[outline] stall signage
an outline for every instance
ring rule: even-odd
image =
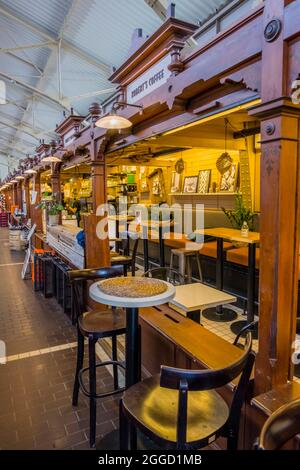
[[[75,131],[73,127],[72,129],[67,132],[64,137],[64,145],[67,146],[71,144],[75,139],[74,132],[75,134]]]
[[[171,61],[170,55],[168,55],[156,63],[151,67],[143,74],[127,86],[127,101],[132,104],[136,102],[149,94],[149,93],[158,88],[165,83],[171,74],[171,73],[168,69],[168,65],[170,65]]]

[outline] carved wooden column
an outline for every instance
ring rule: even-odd
[[[20,211],[22,211],[23,202],[22,187],[22,181],[19,181],[16,186],[17,186],[17,204],[19,208]]]
[[[93,129],[94,123],[100,113],[99,105],[95,103],[89,109],[93,117],[92,120],[90,151],[92,163],[91,166],[92,188],[93,208],[93,214],[84,217],[84,226],[86,245],[86,267],[102,267],[110,265],[110,257],[109,242],[108,238],[103,239],[99,239],[97,235],[97,227],[103,218],[103,217],[96,215],[98,207],[102,204],[106,203],[107,194],[106,193],[106,177],[105,156],[104,154],[107,141],[105,137],[101,140],[94,140],[94,131]]]
[[[261,215],[260,230],[261,234],[260,255],[260,278],[259,351],[256,362],[255,389],[256,394],[264,392],[278,385],[286,383],[292,374],[291,362],[292,344],[295,338],[295,327],[298,291],[299,207],[299,123],[300,109],[287,98],[281,98],[288,93],[285,60],[286,45],[283,39],[282,31],[285,0],[267,0],[265,4],[264,21],[264,40],[262,62],[262,104],[254,108],[251,114],[261,120]]]
[[[26,178],[24,182],[25,194],[26,211],[27,211],[26,217],[28,220],[31,216],[30,205],[30,190],[29,186],[30,182],[30,178]]]
[[[12,191],[13,197],[13,205],[16,206],[18,205],[18,198],[17,183],[15,183],[14,182]]]
[[[41,188],[40,173],[38,172],[34,177],[34,181],[33,190],[37,192],[37,194],[35,204],[31,205],[30,211],[33,216],[33,223],[37,224],[36,225],[36,230],[38,231],[42,231],[43,224],[42,223],[42,211],[41,209],[37,209],[36,207],[41,201]]]

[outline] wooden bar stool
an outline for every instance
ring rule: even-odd
[[[82,294],[80,290],[80,286],[87,281],[94,281],[123,275],[123,266],[110,267],[95,269],[74,270],[67,273],[72,286],[72,294],[74,305],[73,311],[76,316],[77,331],[78,335],[77,363],[74,383],[72,405],[77,407],[78,401],[79,389],[81,389],[82,393],[90,399],[90,446],[95,447],[96,429],[96,398],[102,398],[122,392],[125,388],[119,388],[118,375],[118,367],[125,368],[123,364],[118,361],[117,352],[117,335],[125,334],[126,330],[124,317],[123,313],[113,307],[111,310],[94,310],[84,313],[84,309],[81,302]],[[102,393],[97,393],[96,386],[96,368],[100,366],[106,366],[113,365],[114,390]],[[112,338],[112,360],[96,363],[96,343],[101,338]],[[88,338],[89,362],[88,367],[83,368],[84,352],[84,337]],[[84,372],[89,372],[89,385],[88,390],[84,383],[83,376]]]
[[[178,256],[179,267],[179,271],[182,276],[187,277],[187,283],[192,283],[192,265],[191,263],[194,258],[197,264],[199,276],[200,281],[203,282],[203,278],[200,257],[199,248],[195,249],[179,248],[177,249],[172,249],[171,252],[170,265],[170,269],[174,269],[173,262],[174,264],[174,256]]]
[[[252,334],[248,332],[245,348],[238,360],[223,369],[215,370],[186,370],[162,366],[160,376],[154,376],[136,384],[126,390],[120,403],[120,436],[121,450],[128,450],[130,442],[131,450],[135,450],[136,446],[135,434],[137,429],[156,444],[166,449],[190,450],[205,447],[221,436],[227,437],[227,450],[237,450],[241,409],[246,397],[247,390],[255,357],[252,351]],[[240,377],[230,408],[221,396],[215,390],[228,384],[240,375]]]

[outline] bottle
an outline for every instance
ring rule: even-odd
[[[248,237],[249,229],[248,225],[246,221],[244,221],[241,229],[241,236],[244,237]]]

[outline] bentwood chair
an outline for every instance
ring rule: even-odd
[[[143,274],[143,278],[144,277],[154,278],[166,281],[176,286],[177,285],[183,285],[185,282],[185,278],[177,271],[171,268],[165,267],[159,267],[151,269]]]
[[[254,448],[261,450],[278,450],[291,439],[300,433],[300,398],[287,404],[282,406],[268,418],[263,427],[260,435],[258,445]]]
[[[251,349],[252,345],[252,335],[248,332],[245,348],[238,360],[223,369],[215,370],[187,370],[161,366],[160,375],[146,379],[126,390],[120,403],[120,436],[121,450],[136,449],[136,429],[140,430],[146,437],[162,448],[167,449],[189,450],[203,448],[221,436],[227,437],[227,449],[232,450],[237,450],[241,409],[246,397],[247,389],[255,357]],[[221,396],[214,390],[224,386],[240,375],[241,374],[230,408]]]
[[[115,252],[111,252],[111,266],[119,265],[123,265],[123,273],[125,277],[129,268],[132,276],[135,276],[135,269],[137,250],[138,246],[139,238],[138,234],[132,233],[134,232],[122,232],[122,238],[120,238],[121,247],[119,253]],[[130,256],[130,239],[134,240],[133,248]]]
[[[78,337],[77,360],[73,392],[72,406],[78,406],[78,401],[79,389],[90,400],[90,445],[92,448],[95,444],[96,432],[96,399],[116,394],[122,392],[125,388],[119,388],[118,373],[118,367],[124,368],[124,364],[118,361],[117,352],[117,337],[126,332],[125,323],[125,316],[120,310],[113,308],[110,310],[94,310],[84,313],[85,309],[83,303],[82,287],[89,281],[95,281],[123,275],[123,266],[117,266],[97,269],[72,270],[67,273],[72,287],[73,309],[76,319]],[[113,369],[114,390],[107,392],[97,393],[96,386],[96,367],[112,365]],[[101,338],[111,338],[112,342],[112,360],[96,363],[96,343]],[[84,352],[84,338],[88,337],[88,351],[89,349],[88,367],[83,368]],[[88,371],[89,375],[89,390],[84,383],[83,375]]]

